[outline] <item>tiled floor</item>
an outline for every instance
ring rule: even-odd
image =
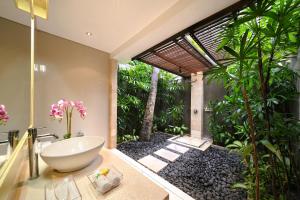
[[[112,152],[120,158],[129,164],[133,167],[138,171],[143,174],[148,178],[154,182],[158,185],[165,189],[169,194],[169,200],[196,200],[184,192],[168,182],[150,170],[145,167],[141,164],[137,162],[133,159],[124,154],[118,150],[116,149],[112,149]]]
[[[172,162],[176,160],[180,155],[176,153],[174,153],[168,150],[164,149],[161,149],[153,153],[163,158]]]

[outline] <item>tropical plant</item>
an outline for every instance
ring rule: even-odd
[[[117,109],[118,115],[117,119],[118,131],[118,136],[130,134],[136,134],[140,132],[141,127],[147,100],[148,95],[150,90],[152,68],[146,64],[139,62],[134,61],[129,63],[128,65],[122,66],[119,67],[118,76],[118,94]]]
[[[153,68],[152,76],[151,81],[151,88],[149,93],[144,116],[143,120],[142,127],[139,134],[140,140],[145,141],[149,141],[152,131],[153,125],[154,111],[156,102],[157,90],[158,81],[159,73],[159,69],[157,68]]]
[[[291,58],[297,54],[300,42],[300,11],[300,0],[259,0],[251,4],[249,8],[243,10],[229,23],[222,36],[222,41],[219,48],[227,53],[227,58],[223,60],[227,65],[219,65],[209,72],[209,78],[222,81],[227,92],[223,101],[213,103],[213,113],[210,124],[210,129],[215,136],[220,134],[217,139],[221,143],[225,144],[232,143],[227,147],[237,149],[241,153],[246,167],[244,183],[240,183],[234,186],[247,189],[249,199],[290,199],[290,195],[294,188],[300,187],[299,171],[295,159],[295,142],[299,141],[300,130],[298,121],[289,107],[291,101],[295,100],[298,94],[295,84],[297,75],[291,68]]]
[[[147,102],[151,86],[152,66],[146,64],[138,61],[133,61],[125,65],[120,65],[118,73],[118,120],[117,118],[118,126],[118,143],[133,137],[121,137],[127,135],[137,135],[141,130]],[[184,90],[188,87],[182,82],[181,78],[165,71],[161,70],[159,73],[154,114],[154,120],[152,130],[155,131],[163,131],[171,125],[174,126],[180,126],[184,124],[183,119],[183,98]]]
[[[134,133],[131,134],[117,135],[117,143],[119,143],[131,141],[137,141],[139,138],[139,136]]]
[[[185,125],[177,126],[175,126],[169,125],[169,127],[165,129],[165,132],[170,133],[176,135],[181,135],[181,136],[187,133],[188,129]]]
[[[160,73],[160,78],[158,84],[158,89],[157,94],[155,114],[154,123],[158,130],[163,131],[171,125],[175,126],[179,126],[183,125],[187,126],[187,124],[184,124],[183,118],[184,114],[184,104],[183,99],[185,90],[189,90],[189,85],[184,83],[181,78],[170,73],[162,70]]]

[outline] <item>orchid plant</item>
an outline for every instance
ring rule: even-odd
[[[6,123],[9,119],[8,113],[7,112],[5,106],[0,104],[0,125],[2,125],[6,124]]]
[[[81,118],[83,119],[86,117],[87,113],[82,101],[68,101],[64,99],[60,100],[55,104],[52,104],[51,107],[50,115],[54,120],[58,120],[60,123],[63,119],[64,115],[66,116],[67,124],[67,132],[64,136],[65,139],[70,138],[71,136],[72,116],[74,108],[79,112]]]

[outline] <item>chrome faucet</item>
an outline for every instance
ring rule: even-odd
[[[0,141],[0,145],[1,144],[9,143],[11,149],[14,150],[17,145],[19,141],[19,130],[11,130],[7,132],[3,132],[3,133],[7,133],[8,135],[8,139],[3,141]]]
[[[57,135],[53,134],[49,134],[37,135],[37,128],[32,128],[28,129],[28,141],[29,159],[30,178],[30,179],[34,179],[39,177],[39,170],[38,159],[37,142],[36,143],[37,139],[38,138],[53,137],[57,139],[59,138]]]

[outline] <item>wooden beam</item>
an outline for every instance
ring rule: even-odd
[[[164,70],[173,74],[179,75],[180,76],[186,78],[190,77],[190,74],[186,75],[172,70],[171,69],[167,69],[160,66],[158,66],[153,63],[147,61],[143,59],[134,59],[142,62],[143,62],[157,68]]]

